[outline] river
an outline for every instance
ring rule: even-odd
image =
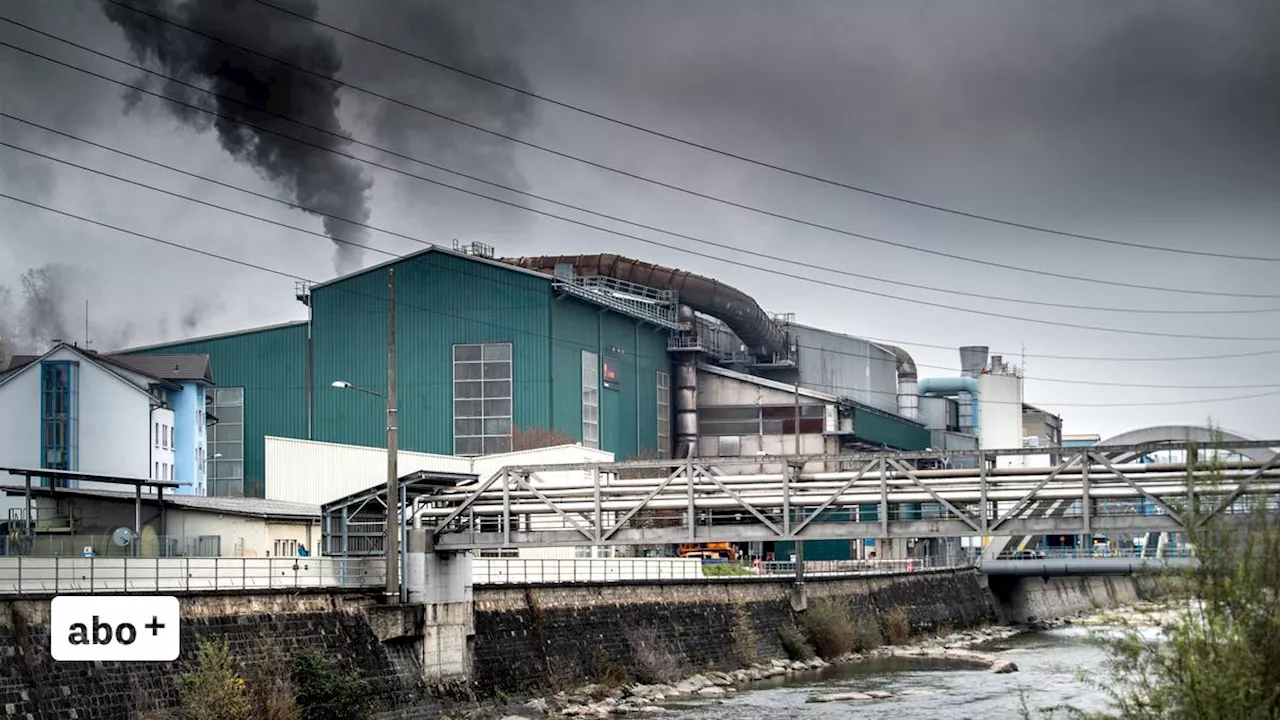
[[[834,665],[808,674],[753,683],[750,688],[716,701],[667,704],[672,713],[663,716],[688,720],[780,720],[788,717],[806,720],[837,720],[853,716],[868,720],[919,718],[930,720],[979,720],[1020,717],[1021,691],[1032,709],[1065,704],[1096,711],[1105,707],[1105,695],[1080,681],[1077,673],[1097,670],[1104,658],[1104,651],[1088,642],[1089,634],[1102,629],[1067,626],[1062,628],[1029,632],[992,644],[975,648],[1017,663],[1018,673],[994,674],[988,669],[972,669],[952,663],[894,658],[876,659],[850,665]],[[812,695],[879,690],[895,693],[906,691],[920,693],[879,700],[858,700],[824,703],[806,703]]]

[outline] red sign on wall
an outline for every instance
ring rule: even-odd
[[[602,383],[605,388],[616,390],[620,389],[621,385],[619,370],[620,362],[615,358],[604,358],[602,366]]]

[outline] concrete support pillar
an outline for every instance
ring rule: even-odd
[[[425,609],[425,622],[422,647],[422,668],[424,680],[431,682],[469,678],[471,671],[471,649],[474,633],[473,583],[472,553],[468,552],[448,553],[432,551],[429,546],[423,554],[423,581],[419,589]],[[416,587],[410,585],[411,598]],[[429,541],[421,540],[426,547]]]
[[[405,584],[408,594],[408,603],[420,604],[425,602],[427,591],[427,562],[428,548],[431,538],[429,531],[419,528],[412,528],[407,531]]]

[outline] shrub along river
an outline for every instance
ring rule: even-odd
[[[1106,652],[1089,642],[1089,635],[1107,628],[1070,626],[1029,632],[974,648],[1017,664],[1018,672],[1005,674],[951,661],[897,657],[870,659],[856,664],[834,665],[809,673],[766,680],[720,700],[663,704],[673,712],[664,716],[692,720],[775,720],[785,718],[894,720],[902,718],[926,718],[930,720],[959,720],[1019,717],[1023,695],[1030,709],[1066,704],[1085,710],[1103,709],[1106,697],[1079,678],[1079,673],[1100,673]],[[893,698],[811,702],[811,698],[841,693],[893,693]]]

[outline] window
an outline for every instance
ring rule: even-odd
[[[68,470],[77,470],[78,442],[78,369],[75,363],[67,361],[49,361],[41,363],[41,468]],[[56,487],[67,487],[67,481],[56,481]],[[40,484],[48,486],[47,479]]]
[[[160,426],[158,422],[154,423],[153,443],[153,447],[160,447]]]
[[[174,440],[174,427],[170,426],[168,429],[168,440],[170,448],[176,448]]]
[[[207,479],[206,486],[209,496],[243,496],[244,477],[243,473],[244,413],[244,387],[220,387],[208,389],[207,411],[218,420],[209,430],[206,447]]]
[[[454,454],[459,455],[481,455],[511,451],[513,384],[512,359],[512,346],[509,342],[488,344],[461,344],[453,346],[453,380]]]
[[[160,472],[161,474],[160,468],[160,464],[157,460],[154,464],[153,478],[157,480],[161,479]]]
[[[278,539],[274,541],[274,555],[278,557],[287,557],[297,555],[298,549],[298,542],[294,539]]]
[[[658,457],[663,458],[670,457],[671,452],[670,427],[670,398],[669,373],[662,371],[657,371],[657,435]]]
[[[598,356],[594,353],[583,350],[581,354],[582,368],[582,413],[583,419],[582,440],[585,447],[598,448],[600,439],[599,426],[600,397],[599,392],[599,367]]]

